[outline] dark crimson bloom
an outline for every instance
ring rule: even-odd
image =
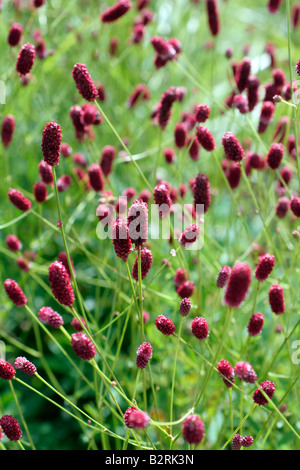
[[[150,2],[150,0],[137,0],[137,2],[135,3],[137,3],[136,7],[138,11],[140,11],[144,9]]]
[[[166,130],[165,129],[170,119],[171,113],[171,109],[174,102],[178,100],[178,89],[175,87],[169,87],[166,92],[162,94],[160,102],[158,105],[157,114],[158,123],[162,130]]]
[[[172,46],[166,40],[159,36],[155,36],[151,38],[151,43],[154,49],[160,57],[166,58],[172,55],[172,52],[174,55],[174,52]]]
[[[267,380],[261,383],[259,388],[256,389],[253,395],[253,399],[255,403],[256,403],[260,406],[262,405],[266,405],[268,402],[267,398],[265,398],[265,397],[261,391],[261,388],[267,396],[268,396],[271,400],[275,392],[275,384],[272,382]]]
[[[232,189],[236,189],[239,185],[241,178],[241,168],[239,163],[237,162],[232,162],[229,166],[225,174],[231,188]]]
[[[34,0],[34,2],[33,2],[35,7],[38,8],[42,6],[45,2],[47,0]]]
[[[52,184],[53,182],[53,180],[52,167],[47,163],[43,160],[38,164],[39,173],[42,180],[45,184]]]
[[[200,173],[196,176],[194,184],[192,189],[194,198],[193,206],[197,213],[206,213],[208,210],[211,202],[210,187],[209,179],[204,173]]]
[[[272,310],[276,315],[285,313],[285,307],[284,294],[283,290],[281,286],[276,284],[274,284],[270,287],[269,292],[269,302]]]
[[[244,150],[237,138],[232,132],[228,132],[223,135],[222,139],[222,143],[226,157],[230,160],[237,162],[241,161],[243,159],[244,155]]]
[[[91,102],[96,100],[98,96],[98,91],[95,86],[85,64],[76,63],[73,68],[72,73],[73,78],[75,82],[77,89],[84,99]]]
[[[186,146],[187,146],[189,153],[190,156],[193,161],[197,161],[200,157],[200,148],[199,143],[196,137],[194,136],[189,136],[187,142]]]
[[[192,223],[182,232],[179,238],[179,243],[184,247],[189,247],[189,245],[193,244],[198,238],[200,234],[200,229],[196,224]]]
[[[279,9],[282,2],[282,0],[269,0],[268,3],[268,9],[271,14],[276,14]]]
[[[100,166],[105,176],[107,176],[111,173],[112,169],[113,160],[115,159],[116,155],[116,151],[114,147],[109,145],[108,145],[103,148],[101,156]]]
[[[186,142],[187,134],[187,130],[185,124],[182,122],[176,124],[174,132],[175,144],[177,148],[182,148],[185,146]]]
[[[56,261],[49,266],[49,280],[52,291],[54,296],[60,304],[65,305],[72,307],[74,300],[74,294],[73,289],[71,285],[69,275],[64,265],[58,261]]]
[[[60,125],[53,121],[48,123],[47,123],[43,131],[42,140],[41,144],[43,157],[45,162],[50,166],[54,166],[58,165],[60,157],[60,147],[62,138]]]
[[[17,357],[14,364],[15,368],[20,370],[24,373],[28,375],[34,375],[37,371],[37,369],[35,365],[29,361],[26,357],[20,357]]]
[[[19,307],[23,306],[27,303],[27,299],[21,288],[19,286],[15,281],[11,279],[7,279],[4,283],[4,287],[7,294],[10,299],[15,305]]]
[[[197,105],[195,109],[195,117],[197,122],[204,123],[209,117],[210,113],[210,109],[208,105],[204,104],[199,104],[201,105]]]
[[[197,445],[202,441],[204,434],[204,424],[202,420],[196,415],[189,415],[185,420],[183,423],[182,428],[182,435],[186,442]]]
[[[253,75],[250,75],[248,79],[247,86],[247,92],[248,108],[250,112],[253,110],[258,103],[259,99],[259,87],[260,83],[259,78]]]
[[[66,158],[70,156],[72,152],[72,150],[71,146],[67,143],[66,144],[65,142],[61,144],[61,155]]]
[[[206,339],[209,335],[209,330],[207,322],[205,318],[201,317],[197,317],[195,318],[194,318],[191,325],[192,331],[192,333],[197,339],[202,340]]]
[[[31,207],[31,201],[24,196],[21,192],[15,189],[9,189],[8,196],[13,205],[19,209],[20,210],[24,212],[30,209]]]
[[[172,199],[171,201],[169,190],[165,184],[160,183],[155,187],[153,192],[155,204],[159,206],[159,213],[160,217],[164,217],[168,215],[170,211],[170,209],[172,205]]]
[[[183,298],[181,301],[179,309],[179,313],[180,315],[185,317],[186,316],[189,314],[191,307],[191,301],[187,298]]]
[[[198,126],[196,129],[196,136],[199,143],[204,149],[208,151],[212,151],[216,148],[216,144],[214,139],[211,133],[206,127],[202,126]]]
[[[95,164],[92,164],[88,169],[89,182],[94,191],[98,192],[102,191],[104,187],[103,180],[102,171],[99,165]]]
[[[239,434],[235,434],[232,440],[232,450],[240,450],[242,446],[242,439],[243,439],[241,435]]]
[[[283,156],[284,152],[284,148],[282,144],[280,143],[276,143],[272,144],[269,150],[267,157],[267,162],[270,168],[274,170],[278,168],[280,166]]]
[[[208,18],[208,22],[211,33],[214,36],[218,35],[220,29],[219,14],[217,4],[217,0],[206,0],[206,7]]]
[[[253,440],[254,441],[252,436],[246,436],[242,438],[242,446],[245,447],[249,447],[253,444]]]
[[[23,29],[21,25],[17,23],[14,23],[11,27],[9,31],[8,40],[8,44],[12,47],[14,47],[18,45],[21,39],[23,33]]]
[[[284,139],[286,134],[287,128],[289,122],[289,118],[286,116],[282,116],[279,120],[272,139],[274,142],[275,140],[281,143],[282,143]]]
[[[32,44],[28,43],[24,45],[23,45],[19,52],[16,65],[16,71],[22,76],[28,74],[31,70],[34,64],[35,56],[36,53],[35,48]]]
[[[192,281],[188,281],[188,280],[179,285],[176,289],[177,294],[182,298],[190,298],[193,294],[195,287],[194,283]]]
[[[131,238],[130,240],[127,221],[122,219],[118,218],[113,225],[112,230],[113,244],[115,252],[121,259],[126,262],[129,255],[131,251],[132,245]]]
[[[128,105],[129,109],[132,109],[135,105],[139,99],[141,99],[145,100],[149,99],[149,94],[150,96],[149,90],[145,84],[138,84],[130,96],[128,101]]]
[[[6,244],[9,249],[14,252],[20,251],[22,248],[22,244],[21,242],[15,235],[11,234],[6,237]]]
[[[265,101],[262,106],[262,107],[259,120],[258,133],[264,133],[268,126],[272,121],[274,113],[275,107],[274,103],[270,101]]]
[[[294,29],[297,28],[300,22],[300,4],[295,4],[292,10],[292,24]]]
[[[257,375],[252,366],[250,363],[241,361],[241,362],[236,363],[235,367],[234,368],[235,375],[237,376],[244,381],[248,383],[254,383],[257,379]]]
[[[8,115],[3,118],[1,129],[1,137],[4,147],[8,147],[12,140],[16,124],[15,119],[13,115]]]
[[[146,428],[149,424],[150,420],[149,416],[144,412],[132,406],[132,407],[128,408],[125,413],[124,416],[124,421],[125,425],[129,428],[138,429],[142,429]]]
[[[46,184],[42,181],[40,181],[36,183],[35,182],[33,190],[36,201],[40,203],[44,202],[47,198],[48,192],[47,194],[47,189]]]
[[[251,69],[251,61],[248,57],[244,57],[241,63],[238,65],[235,76],[235,79],[238,89],[240,93],[245,90],[248,84],[248,79],[250,75]]]
[[[71,344],[74,351],[77,356],[84,360],[90,361],[88,360],[90,360],[95,356],[97,352],[94,344],[92,340],[85,334],[81,332],[77,332],[79,333],[73,333],[71,339]]]
[[[140,23],[134,26],[132,33],[132,42],[133,44],[137,44],[141,43],[144,37],[146,29],[144,24]]]
[[[81,106],[75,105],[70,108],[70,112],[69,114],[70,116],[75,130],[75,134],[78,141],[81,142],[85,139],[83,138],[88,135],[88,126],[85,125],[83,121],[83,115],[84,113]]]
[[[277,217],[282,218],[284,218],[290,208],[290,200],[286,197],[282,197],[278,199],[278,201],[275,210]]]
[[[136,362],[137,367],[141,368],[141,369],[145,368],[148,362],[152,357],[152,347],[150,343],[146,342],[143,342],[139,347],[137,351],[137,355]]]
[[[0,378],[2,378],[4,380],[10,380],[14,377],[16,372],[13,366],[8,362],[2,359],[0,359]]]
[[[226,304],[230,307],[238,308],[245,298],[249,288],[251,280],[251,269],[247,263],[237,263],[232,269],[227,285],[224,300],[225,304]]]
[[[70,278],[72,277],[71,271],[70,271],[69,267],[68,260],[67,256],[65,252],[60,252],[58,256],[58,261],[64,265],[67,271]],[[72,266],[73,272],[74,274],[74,264],[72,259],[70,259]]]
[[[152,254],[150,250],[144,247],[141,251],[141,278],[144,279],[147,275],[151,267],[152,263]],[[137,282],[138,280],[138,254],[133,265],[132,272],[132,276]]]
[[[81,322],[75,317],[74,316],[71,322],[71,325],[75,330],[79,332],[83,330],[83,327],[87,327],[86,326],[85,320],[81,317],[80,318]]]
[[[60,328],[64,323],[62,316],[55,311],[50,307],[43,307],[39,310],[38,314],[39,320],[43,323],[48,325],[54,328]]]
[[[279,68],[273,70],[272,73],[273,80],[276,85],[281,88],[284,86],[286,80],[284,72],[280,69]]]
[[[264,317],[262,313],[254,313],[251,317],[248,324],[247,328],[250,336],[256,336],[262,332],[262,328],[264,324]]]
[[[68,175],[62,175],[57,181],[57,188],[58,192],[64,192],[68,190],[71,184],[71,177]]]
[[[19,257],[17,260],[17,264],[21,270],[25,271],[25,272],[29,271],[30,267],[30,263],[29,260],[23,257]]]
[[[166,162],[170,164],[174,162],[176,158],[174,151],[172,148],[165,148],[164,151],[163,151]]]
[[[248,102],[247,98],[242,95],[235,95],[233,99],[232,106],[237,108],[240,112],[241,114],[245,114],[249,112],[249,109]]]
[[[178,268],[175,273],[174,280],[175,288],[177,288],[186,281],[188,280],[188,276],[187,271],[182,268]]]
[[[164,334],[165,335],[171,335],[173,334],[175,330],[175,326],[173,322],[167,317],[163,315],[159,315],[155,320],[155,324],[158,330]]]
[[[231,272],[231,268],[228,266],[223,266],[220,270],[218,275],[217,282],[217,287],[221,288],[225,287],[226,284],[229,278]]]
[[[83,121],[86,126],[89,126],[94,124],[97,118],[97,116],[98,110],[96,106],[91,103],[84,103],[86,104],[82,105],[83,116],[82,117]],[[102,122],[101,118],[100,121]]]
[[[147,203],[141,200],[135,200],[129,209],[128,214],[128,223],[129,235],[131,239],[132,243],[134,243],[136,247],[142,246],[148,238],[148,208]]]
[[[273,255],[269,254],[264,254],[260,259],[258,264],[256,268],[255,275],[256,279],[257,279],[261,282],[262,282],[268,278],[272,271],[275,265],[275,258]]]
[[[18,422],[13,416],[9,415],[4,415],[0,420],[0,425],[4,433],[8,438],[8,439],[12,441],[16,441],[20,440],[22,436],[22,432]]]
[[[131,2],[128,0],[119,0],[116,4],[112,6],[107,9],[101,14],[100,18],[103,23],[108,23],[113,22],[117,20],[128,12],[132,6]]]
[[[296,217],[300,217],[300,197],[293,197],[290,202],[290,208],[293,213]]]
[[[229,362],[225,360],[221,360],[217,365],[217,368],[219,373],[222,377],[225,385],[229,388],[231,388],[232,387],[235,380],[235,375],[234,370]]]

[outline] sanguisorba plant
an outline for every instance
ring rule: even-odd
[[[300,172],[298,122],[298,95],[300,68],[296,45],[299,40],[300,6],[281,1],[247,2],[214,0],[169,2],[152,0],[118,1],[110,6],[90,0],[70,3],[39,1],[5,3],[0,14],[3,74],[1,102],[1,167],[2,171],[0,239],[1,314],[0,319],[0,449],[182,450],[298,449],[300,444],[298,393],[299,377],[299,311],[298,276],[300,229]]]

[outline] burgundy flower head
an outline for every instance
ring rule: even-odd
[[[296,217],[300,217],[300,197],[295,197],[297,196],[293,197],[292,197],[290,201],[290,208],[293,213]]]
[[[214,139],[211,133],[206,127],[202,126],[198,126],[196,129],[196,136],[199,143],[205,150],[209,152],[213,151],[216,147],[216,144]]]
[[[116,4],[112,6],[107,9],[101,14],[100,18],[103,23],[108,23],[113,22],[117,20],[128,12],[132,6],[131,2],[128,0],[119,0]]]
[[[236,364],[234,368],[235,376],[236,374],[239,378],[248,383],[254,383],[257,379],[257,375],[252,366],[250,363],[242,361],[241,361],[237,363]]]
[[[147,203],[141,200],[135,200],[129,209],[128,214],[128,223],[129,235],[131,239],[132,243],[134,243],[136,247],[142,246],[148,238],[148,207]]]
[[[206,339],[209,335],[209,330],[207,322],[205,318],[201,317],[197,317],[195,318],[194,318],[191,325],[192,331],[192,333],[197,339],[202,340]]]
[[[255,277],[261,282],[262,282],[268,278],[272,271],[275,265],[275,258],[273,255],[269,254],[264,254],[260,259],[255,271]]]
[[[224,301],[228,306],[238,308],[245,298],[249,288],[251,280],[251,269],[247,263],[237,263],[232,269],[227,285],[225,294]]]
[[[152,347],[150,343],[146,342],[144,342],[138,347],[137,354],[136,363],[137,367],[141,368],[141,369],[145,368],[148,362],[152,357]]]
[[[245,447],[250,447],[253,443],[254,441],[252,436],[246,436],[242,438],[242,446]]]
[[[75,330],[79,332],[83,330],[83,327],[87,327],[86,326],[85,320],[81,317],[80,316],[81,323],[78,318],[74,317],[73,318],[71,322],[71,325]]]
[[[242,446],[242,436],[239,434],[235,434],[232,440],[232,450],[240,450]]]
[[[265,132],[269,124],[272,122],[275,109],[275,106],[273,102],[269,101],[265,101],[262,106],[259,120],[258,133],[260,133],[261,134]]]
[[[258,312],[259,313],[254,313],[251,317],[248,324],[247,328],[250,336],[256,336],[262,332],[262,328],[264,324],[264,318],[263,314]]]
[[[27,303],[27,299],[25,295],[20,287],[17,283],[17,282],[11,279],[7,279],[4,283],[4,287],[7,294],[10,299],[15,305],[19,307],[23,306]]]
[[[60,304],[65,305],[72,307],[74,300],[74,294],[73,289],[71,285],[69,275],[64,265],[58,261],[56,261],[49,266],[49,280],[52,291],[54,296]]]
[[[28,43],[24,45],[23,45],[19,52],[16,65],[16,71],[22,76],[23,76],[29,73],[34,64],[35,56],[36,53],[35,48],[32,44]]]
[[[147,275],[151,267],[152,263],[152,254],[150,250],[144,247],[141,251],[141,278],[144,279]],[[137,282],[138,280],[138,254],[133,265],[132,272],[132,276]]]
[[[202,211],[202,204],[203,206],[203,211],[205,214],[208,210],[211,202],[210,188],[210,184],[209,179],[205,174],[199,173],[196,177],[192,188],[194,197],[193,205],[196,212],[201,213]]]
[[[160,217],[164,217],[168,215],[170,211],[170,209],[172,205],[172,201],[170,197],[169,190],[169,189],[165,184],[161,183],[154,188],[153,192],[155,204],[159,206],[159,213]]]
[[[286,197],[282,197],[278,199],[275,210],[277,217],[282,218],[284,218],[289,210],[290,208],[290,200]]]
[[[71,344],[74,351],[77,356],[84,360],[90,360],[95,356],[97,351],[93,342],[87,335],[81,332],[77,332],[79,333],[73,333],[71,339]]]
[[[285,308],[284,293],[283,289],[280,285],[274,284],[270,287],[269,292],[269,301],[272,311],[277,315],[282,314],[285,312]]]
[[[188,280],[180,284],[176,289],[177,294],[182,298],[190,298],[193,294],[195,287],[194,283],[192,281]]]
[[[186,298],[183,298],[181,301],[179,309],[179,313],[180,315],[185,317],[186,316],[189,314],[191,307],[191,303],[190,299]]]
[[[269,0],[268,3],[268,11],[272,14],[276,14],[279,9],[282,2],[282,0]]]
[[[265,405],[269,402],[268,401],[263,394],[260,389],[261,388],[267,396],[268,396],[271,400],[275,392],[275,384],[272,382],[267,380],[261,383],[259,388],[256,389],[253,395],[253,399],[255,403],[257,403],[260,407],[261,405]]]
[[[4,147],[8,147],[12,140],[14,131],[15,129],[16,123],[15,119],[13,115],[8,115],[3,118],[1,129],[1,137]]]
[[[62,316],[52,309],[53,308],[47,307],[43,307],[39,310],[38,314],[39,320],[43,323],[53,327],[54,328],[60,328],[64,323]]]
[[[235,375],[234,370],[229,362],[225,360],[221,360],[217,365],[217,368],[219,373],[222,377],[225,385],[229,388],[231,388],[232,387],[235,380]]]
[[[31,201],[22,194],[19,190],[13,189],[9,189],[8,196],[13,205],[20,210],[24,212],[30,209],[31,207]]]
[[[246,88],[248,83],[248,79],[250,75],[251,69],[251,61],[248,57],[244,57],[242,61],[237,68],[235,76],[235,80],[239,91],[240,92],[244,91]]]
[[[73,68],[72,73],[73,78],[75,82],[77,89],[84,99],[91,102],[96,100],[98,96],[98,91],[95,86],[85,64],[76,63]]]
[[[223,266],[220,270],[218,275],[217,282],[217,287],[221,288],[225,287],[226,284],[229,278],[231,272],[231,268],[228,266]]]
[[[20,370],[27,375],[34,375],[37,371],[37,370],[36,366],[25,357],[20,357],[17,357],[14,364],[15,368]]]
[[[116,151],[114,147],[109,145],[108,145],[103,148],[101,156],[100,166],[105,176],[107,176],[111,173],[112,169],[113,160],[115,159],[116,155]]]
[[[247,92],[248,108],[250,112],[255,108],[259,101],[259,88],[260,82],[258,78],[254,75],[250,75],[247,82]]]
[[[175,326],[173,322],[167,317],[163,315],[159,315],[155,320],[155,324],[158,330],[164,334],[165,335],[171,335],[173,334],[175,330]]]
[[[6,237],[6,242],[7,246],[11,251],[16,252],[21,250],[22,248],[22,244],[21,242],[15,235],[11,234]]]
[[[269,150],[267,157],[267,162],[270,168],[274,170],[278,168],[280,166],[283,156],[284,152],[284,148],[282,144],[280,143],[276,143],[272,144]]]
[[[40,203],[44,202],[47,198],[48,192],[47,194],[47,189],[46,184],[42,181],[38,181],[40,182],[35,183],[33,189],[33,191],[36,201]]]
[[[103,180],[102,171],[99,165],[95,164],[92,164],[88,169],[89,182],[94,191],[99,192],[103,190],[104,186]]]
[[[59,163],[60,155],[60,147],[62,138],[60,125],[53,121],[48,123],[47,123],[43,131],[42,140],[41,144],[43,157],[45,162],[51,166],[55,166]]]
[[[8,438],[9,440],[14,441],[18,441],[20,440],[22,436],[22,432],[18,422],[13,416],[9,415],[5,415],[1,417],[0,421],[0,425],[4,433]]]
[[[2,359],[0,359],[0,378],[2,378],[4,380],[10,380],[14,377],[16,372],[13,366],[8,362]]]
[[[196,415],[189,415],[185,420],[183,423],[182,428],[182,435],[186,442],[197,445],[202,441],[204,434],[204,424],[202,420]]]
[[[18,45],[21,39],[23,33],[23,29],[21,25],[17,23],[14,23],[11,27],[9,31],[8,38],[8,44],[12,47],[14,47]]]
[[[129,428],[138,429],[142,429],[146,428],[149,424],[150,420],[149,416],[144,412],[132,406],[132,407],[128,408],[124,414],[124,421],[125,425]]]
[[[43,160],[41,160],[41,161],[38,165],[39,173],[42,180],[45,184],[52,184],[53,182],[53,180],[52,167],[47,163]]]
[[[199,104],[201,105],[197,105],[195,111],[195,115],[196,121],[200,123],[204,123],[209,117],[210,113],[210,109],[208,105],[204,104]]]
[[[217,0],[206,0],[206,7],[208,19],[208,22],[211,33],[213,36],[217,36],[219,32],[220,28],[219,14],[217,4]]]
[[[122,259],[126,262],[131,251],[132,245],[131,238],[130,240],[127,221],[121,219],[117,219],[113,225],[112,230],[113,244],[116,255]]]
[[[179,238],[179,243],[184,247],[188,247],[194,243],[199,237],[200,233],[200,228],[194,223],[192,223],[182,232]]]
[[[230,160],[237,162],[241,161],[242,160],[244,156],[244,152],[243,148],[234,134],[230,132],[228,132],[223,135],[222,139],[222,143],[226,157]]]

